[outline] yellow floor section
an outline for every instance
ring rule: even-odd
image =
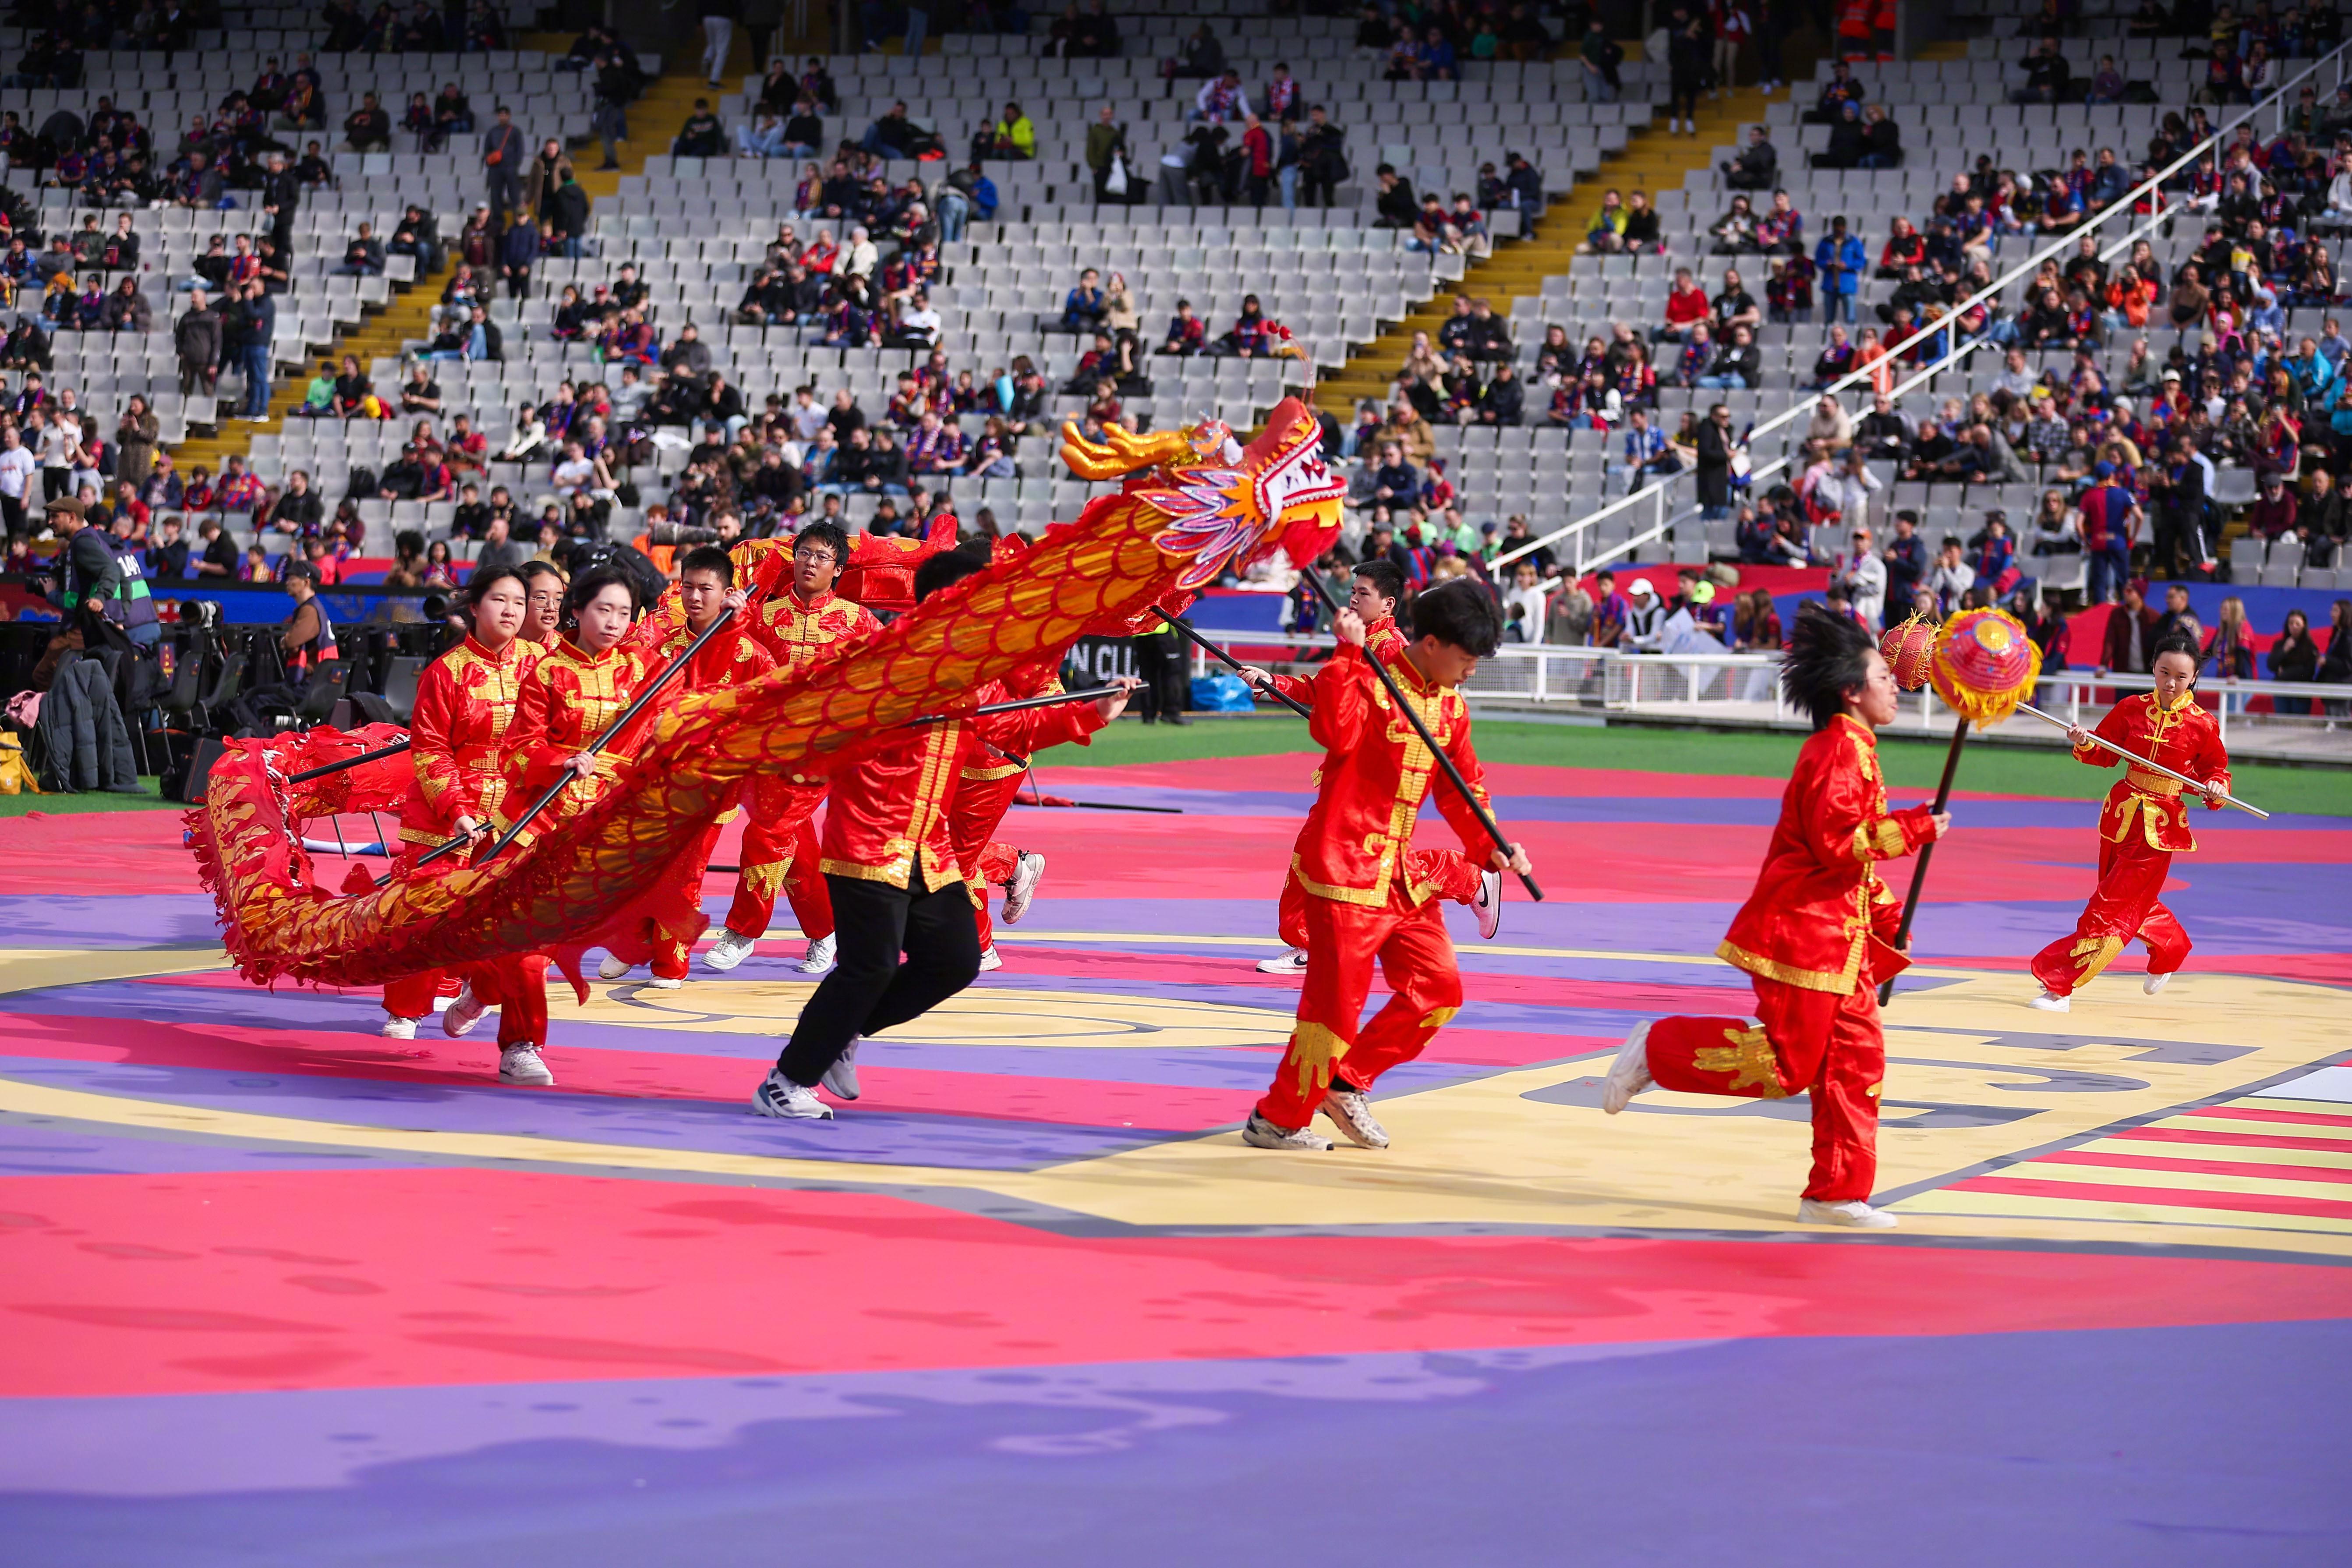
[[[2026,1007],[2020,975],[1982,974],[1900,996],[1889,1010],[1878,1194],[1902,1218],[1901,1237],[2090,1246],[2116,1244],[2352,1258],[2352,1212],[2279,1213],[2148,1201],[2147,1189],[2336,1202],[2352,1159],[2347,1108],[2246,1094],[2341,1056],[2342,989],[2242,975],[2186,973],[2158,1000],[2121,984],[2088,989],[2063,1024]],[[1810,1147],[1802,1102],[1735,1102],[1651,1091],[1613,1119],[1596,1105],[1606,1052],[1381,1098],[1391,1150],[1307,1154],[1252,1151],[1229,1129],[1023,1173],[794,1158],[809,1131],[780,1124],[772,1156],[511,1135],[363,1126],[197,1107],[0,1079],[0,1111],[226,1137],[628,1173],[971,1192],[1138,1226],[1516,1226],[1664,1236],[1790,1234]],[[905,1037],[938,1046],[1134,1044],[1159,1050],[1274,1047],[1291,1023],[1287,1009],[994,987],[956,997]],[[604,984],[579,1014],[559,984],[558,1014],[597,1023],[782,1036],[809,985],[697,976],[682,993]],[[130,953],[19,952],[0,954],[0,992],[223,967],[216,949]],[[1976,1184],[2021,1177],[2091,1187],[2062,1199],[1979,1191]],[[2225,1142],[2245,1133],[2291,1134],[2315,1147],[2286,1152]],[[2115,1152],[2171,1159],[2178,1169],[2122,1169],[2095,1163]],[[2288,1168],[2207,1174],[2198,1159]],[[2245,1105],[2301,1120],[2231,1120],[2226,1110]],[[2193,1132],[2228,1152],[2147,1136]]]

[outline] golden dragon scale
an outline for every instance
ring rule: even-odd
[[[345,893],[318,885],[300,839],[303,820],[331,811],[392,805],[408,759],[397,758],[292,787],[287,775],[397,732],[235,742],[212,772],[204,806],[186,815],[187,841],[215,901],[228,954],[248,980],[370,985],[467,959],[577,946],[647,892],[755,774],[830,767],[895,739],[892,731],[918,715],[951,710],[981,685],[1039,660],[1055,660],[1078,636],[1139,630],[1156,603],[1180,605],[1219,574],[1285,549],[1293,561],[1313,562],[1334,536],[1345,485],[1320,459],[1320,426],[1304,405],[1286,399],[1246,447],[1218,423],[1091,444],[1066,427],[1062,458],[1080,478],[1126,482],[1037,541],[894,620],[877,637],[829,660],[731,689],[673,699],[598,800],[488,863],[400,875],[383,888]]]

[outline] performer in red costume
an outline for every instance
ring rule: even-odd
[[[1877,1109],[1885,1067],[1876,988],[1907,962],[1889,943],[1899,924],[1899,903],[1874,873],[1875,862],[1905,857],[1949,830],[1950,816],[1922,805],[1890,814],[1875,748],[1875,731],[1897,716],[1899,691],[1868,631],[1810,604],[1798,617],[1781,668],[1781,695],[1812,718],[1815,731],[1801,751],[1758,881],[1717,953],[1750,974],[1759,1022],[1730,1016],[1675,1016],[1636,1026],[1618,1053],[1603,1086],[1603,1110],[1615,1115],[1644,1087],[1765,1100],[1809,1092],[1813,1132],[1811,1174],[1799,1206],[1799,1221],[1872,1228],[1892,1228],[1896,1217],[1868,1204],[1874,1179]]]
[[[1295,1028],[1274,1081],[1244,1128],[1244,1142],[1260,1148],[1329,1150],[1332,1142],[1309,1129],[1319,1109],[1351,1142],[1383,1149],[1390,1139],[1369,1111],[1368,1092],[1386,1068],[1416,1057],[1462,1005],[1461,981],[1439,907],[1410,871],[1410,835],[1433,777],[1435,761],[1391,701],[1363,654],[1368,627],[1351,607],[1338,617],[1339,647],[1316,679],[1310,733],[1326,749],[1318,796],[1299,842],[1297,874],[1305,891],[1307,963]],[[1501,617],[1482,590],[1464,580],[1421,595],[1415,607],[1416,638],[1386,665],[1437,742],[1486,804],[1480,766],[1470,743],[1471,718],[1457,688],[1499,644]],[[1438,793],[1438,806],[1466,847],[1492,849],[1475,814],[1449,784]],[[1359,1026],[1376,962],[1394,994],[1368,1026]],[[1492,866],[1530,872],[1521,848],[1507,858],[1493,849]]]
[[[992,885],[1004,888],[1003,919],[1007,924],[1017,924],[1030,905],[1045,870],[1045,857],[993,838],[1028,773],[1028,758],[982,742],[960,772],[950,813],[950,840],[973,907],[983,973],[1003,967],[993,946],[988,889]],[[1016,699],[1056,693],[1065,689],[1053,668],[1033,668],[1015,672],[1003,682],[1007,697]]]
[[[785,1119],[831,1119],[834,1110],[814,1093],[820,1084],[842,1100],[859,1097],[854,1060],[859,1038],[916,1017],[969,985],[979,971],[979,938],[949,829],[952,797],[961,765],[983,744],[1025,755],[1051,743],[1085,741],[1124,710],[1125,691],[1090,704],[1070,704],[922,726],[915,738],[857,761],[837,773],[823,835],[823,866],[837,922],[838,963],[805,1005],[775,1066],[755,1090],[751,1104],[757,1114]],[[961,550],[929,558],[917,571],[914,588],[919,602],[985,568],[987,562]],[[1003,684],[991,680],[970,693],[973,707],[1006,700]]]
[[[541,654],[539,647],[520,637],[528,616],[527,584],[513,567],[490,567],[475,572],[466,592],[474,630],[465,641],[436,660],[419,679],[409,731],[416,780],[403,811],[397,870],[405,871],[426,851],[460,834],[487,838],[508,804],[508,784],[501,764],[520,692]],[[451,976],[463,980],[456,999],[443,1014],[443,1029],[454,1038],[470,1032],[488,1007],[499,1007],[500,1079],[512,1083],[542,1085],[553,1082],[539,1054],[546,1040],[545,957],[515,955],[412,974],[384,987],[384,1037],[409,1040]],[[430,876],[462,864],[454,854],[416,874]]]
[[[2126,763],[2126,773],[2111,788],[2101,814],[2099,882],[2072,932],[2042,949],[2030,967],[2042,988],[2031,1005],[2048,1011],[2068,1012],[2073,993],[2100,973],[2136,937],[2146,944],[2150,958],[2143,990],[2155,995],[2184,963],[2192,945],[2183,927],[2159,899],[2174,853],[2196,850],[2179,780]],[[2125,760],[2098,742],[2112,742],[2176,771],[2208,781],[2202,795],[2209,809],[2219,809],[2231,785],[2229,761],[2215,718],[2194,701],[2193,685],[2201,653],[2189,632],[2174,629],[2158,639],[2151,663],[2156,690],[2126,697],[2110,710],[2093,732],[2075,726],[2069,731],[2076,760],[2104,769]]]
[[[708,923],[701,907],[701,890],[710,856],[731,809],[712,824],[692,851],[680,857],[668,895],[653,901],[658,912],[649,915],[652,985],[662,990],[682,987],[692,945]],[[741,612],[747,597],[734,584],[734,565],[725,550],[704,544],[690,551],[680,564],[678,599],[683,623],[671,624],[651,659],[654,668],[666,668],[730,608]],[[687,692],[719,690],[751,680],[774,668],[773,658],[740,625],[740,620],[703,647],[677,684]],[[600,967],[599,977],[614,981],[626,975],[634,965],[617,953],[610,953]]]
[[[593,802],[615,759],[629,756],[643,718],[608,743],[601,754],[586,751],[637,694],[653,668],[652,637],[635,630],[640,605],[629,576],[614,566],[594,567],[568,585],[558,625],[569,632],[559,636],[523,682],[511,727],[505,767],[517,810],[526,810],[567,773],[572,781],[518,841],[545,830]]]
[[[1500,929],[1501,873],[1482,869],[1478,862],[1452,850],[1410,849],[1406,866],[1411,880],[1449,900],[1468,905],[1476,911],[1481,938],[1491,941]],[[1391,664],[1407,645],[1393,618],[1404,587],[1403,573],[1391,561],[1378,559],[1360,563],[1355,570],[1349,606],[1365,625],[1367,647]],[[1299,849],[1296,849],[1278,902],[1277,933],[1292,951],[1255,964],[1258,972],[1298,977],[1306,972],[1306,894],[1298,877]],[[1269,688],[1311,710],[1316,687],[1312,679],[1272,673],[1255,667],[1244,667],[1244,677],[1254,687]]]
[[[799,970],[816,974],[830,967],[835,951],[834,918],[820,871],[814,818],[827,787],[823,774],[760,775],[754,782],[740,857],[738,890],[717,942],[703,956],[708,968],[724,973],[741,963],[768,928],[779,888],[785,891],[807,943]],[[802,530],[793,543],[791,584],[758,607],[750,633],[782,668],[796,669],[879,633],[880,624],[865,606],[836,595],[833,589],[851,547],[838,525],[820,521]]]

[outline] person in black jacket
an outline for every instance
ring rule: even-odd
[[[1522,422],[1524,388],[1517,377],[1514,366],[1507,361],[1498,365],[1482,395],[1477,406],[1477,419],[1480,424],[1500,426],[1517,426]]]
[[[1730,463],[1737,442],[1733,435],[1728,406],[1718,402],[1710,408],[1707,419],[1698,426],[1696,439],[1696,487],[1704,515],[1711,519],[1725,515],[1730,505]]]

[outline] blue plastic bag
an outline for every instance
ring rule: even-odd
[[[1230,673],[1219,672],[1192,677],[1191,683],[1189,706],[1195,710],[1217,712],[1248,712],[1254,710],[1253,698],[1246,685],[1237,677]]]

